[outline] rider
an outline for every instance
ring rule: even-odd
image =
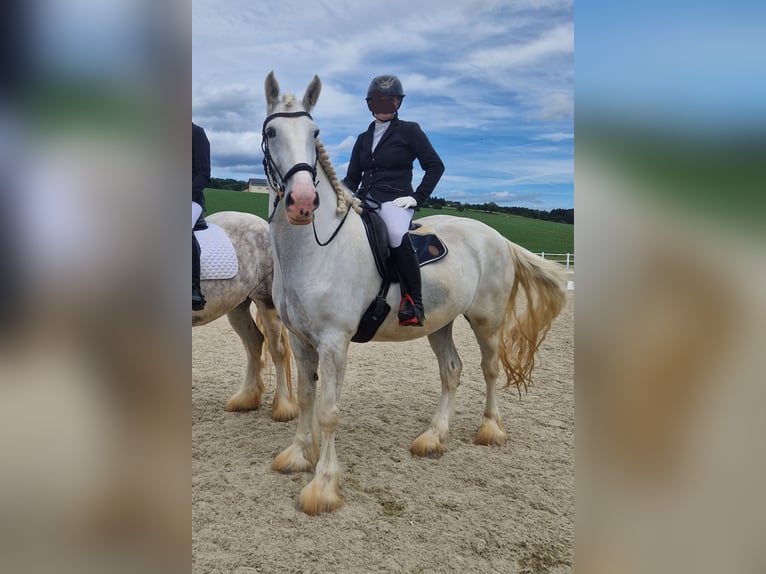
[[[400,81],[395,75],[381,75],[374,78],[368,87],[366,102],[375,119],[364,132],[359,135],[353,148],[347,173],[343,183],[354,193],[359,186],[358,197],[380,204],[379,214],[387,226],[391,257],[399,275],[402,294],[398,315],[401,326],[421,326],[425,318],[422,300],[419,262],[408,233],[416,206],[422,205],[433,191],[444,170],[444,165],[425,134],[417,123],[398,119],[398,110],[405,95]],[[425,173],[417,189],[412,191],[413,163],[416,158]]]
[[[202,215],[205,203],[203,190],[210,184],[210,148],[209,141],[202,127],[192,123],[192,170],[193,174],[192,185],[192,224],[193,230],[206,228],[207,226]],[[200,247],[193,232],[192,251],[192,310],[197,311],[203,309],[206,302],[200,287]]]

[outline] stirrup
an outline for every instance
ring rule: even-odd
[[[409,294],[406,294],[401,297],[398,317],[400,326],[422,326],[424,317],[422,310],[418,308]]]

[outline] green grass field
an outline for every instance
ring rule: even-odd
[[[415,219],[436,214],[451,215],[479,220],[495,229],[511,241],[537,253],[574,253],[574,225],[563,224],[504,214],[469,211],[459,211],[453,207],[440,209],[424,208],[416,212]],[[206,215],[219,211],[238,211],[252,213],[266,219],[268,212],[268,196],[264,194],[240,192],[214,189],[205,189]]]

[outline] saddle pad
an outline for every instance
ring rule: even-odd
[[[220,226],[208,221],[208,229],[193,231],[200,245],[201,255],[201,280],[222,279],[230,279],[238,274],[238,260],[234,247],[226,233]]]
[[[416,250],[420,266],[423,267],[424,265],[438,261],[447,255],[448,249],[438,236],[431,234],[422,234],[410,232],[410,236],[413,246]]]

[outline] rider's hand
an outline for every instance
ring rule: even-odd
[[[413,208],[417,205],[417,201],[411,196],[403,196],[393,200],[393,204],[399,207],[404,209]]]

